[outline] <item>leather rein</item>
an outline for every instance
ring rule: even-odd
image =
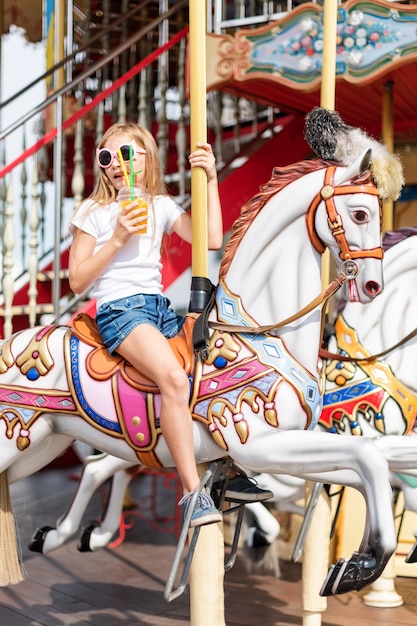
[[[370,362],[379,359],[405,344],[417,335],[417,327],[415,329],[405,336],[405,337],[389,348],[373,355],[366,357],[352,357],[330,352],[325,349],[321,348],[319,351],[319,356],[324,359],[358,363],[363,362]]]
[[[383,253],[382,246],[368,250],[351,250],[347,241],[342,219],[336,208],[334,197],[338,195],[350,195],[354,193],[364,193],[372,195],[378,195],[378,191],[374,184],[348,185],[334,185],[334,177],[337,166],[332,165],[325,169],[324,185],[314,197],[309,207],[306,218],[309,237],[316,251],[323,254],[326,247],[319,238],[315,228],[315,217],[319,204],[324,201],[330,231],[340,250],[339,256],[344,262],[347,271],[341,273],[315,298],[298,312],[275,324],[254,327],[239,325],[230,325],[219,322],[209,321],[208,323],[210,328],[227,332],[258,334],[269,332],[287,325],[299,319],[319,306],[323,308],[327,301],[346,281],[355,277],[357,269],[354,260],[360,258],[372,258],[383,259]]]

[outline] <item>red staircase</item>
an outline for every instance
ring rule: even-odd
[[[309,148],[304,139],[303,133],[304,127],[304,117],[289,115],[280,120],[281,131],[276,133],[248,158],[244,164],[230,172],[224,180],[220,180],[219,185],[220,196],[223,210],[224,231],[228,232],[239,215],[242,205],[259,190],[260,185],[268,181],[274,167],[287,165],[302,160],[308,156]],[[171,286],[180,275],[191,266],[191,247],[180,239],[177,235],[173,234],[169,239],[169,245],[163,256],[163,283],[165,288]],[[85,312],[93,316],[95,315],[95,302],[92,298],[76,313]]]

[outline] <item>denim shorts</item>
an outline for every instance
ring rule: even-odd
[[[120,344],[138,325],[146,323],[158,328],[165,337],[172,338],[178,334],[184,322],[184,317],[177,314],[171,306],[167,298],[159,294],[139,294],[108,302],[97,308],[96,321],[104,343],[111,354],[115,352]]]

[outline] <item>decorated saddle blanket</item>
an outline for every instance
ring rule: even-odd
[[[319,423],[329,430],[337,432],[343,425],[343,420],[348,419],[353,434],[362,435],[357,422],[358,411],[364,414],[373,413],[376,430],[384,433],[385,429],[383,408],[387,400],[391,398],[396,402],[402,414],[404,422],[404,434],[408,434],[413,426],[417,415],[417,396],[397,379],[389,365],[381,360],[372,359],[366,360],[371,354],[360,342],[356,330],[349,326],[342,315],[338,315],[335,325],[336,340],[338,352],[345,357],[350,357],[360,361],[349,361],[333,359],[326,362],[323,367],[324,391],[323,408],[320,418]]]

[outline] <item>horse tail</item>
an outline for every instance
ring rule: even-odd
[[[7,471],[0,472],[0,586],[7,586],[19,583],[24,579],[18,546],[15,517],[12,510],[9,486],[7,476]]]

